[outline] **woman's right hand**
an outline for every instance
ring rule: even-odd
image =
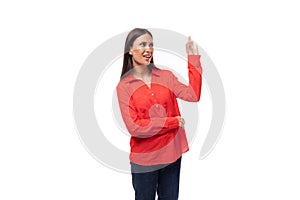
[[[175,117],[178,119],[178,125],[183,128],[184,128],[185,121],[184,118],[183,118],[180,116]]]

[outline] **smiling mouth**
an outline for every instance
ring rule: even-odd
[[[142,56],[146,58],[149,59],[153,56],[152,55],[147,54],[145,55]]]

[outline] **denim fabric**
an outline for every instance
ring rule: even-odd
[[[135,191],[135,200],[155,200],[155,196],[157,191],[158,200],[178,200],[179,188],[180,171],[181,163],[181,156],[177,161],[168,165],[146,166],[142,166],[132,163],[131,164],[132,172],[138,172],[136,173],[132,173],[132,181],[133,187]],[[143,173],[139,173],[139,171],[148,171]]]

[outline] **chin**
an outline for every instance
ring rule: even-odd
[[[147,66],[151,63],[149,62],[143,62],[145,63],[140,63],[142,64],[140,65]]]

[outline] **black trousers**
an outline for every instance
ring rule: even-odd
[[[170,164],[150,166],[143,166],[132,163],[131,162],[132,180],[133,187],[135,191],[135,200],[155,200],[155,196],[157,192],[158,200],[178,200],[179,190],[180,171],[181,163],[181,157],[175,162]]]

